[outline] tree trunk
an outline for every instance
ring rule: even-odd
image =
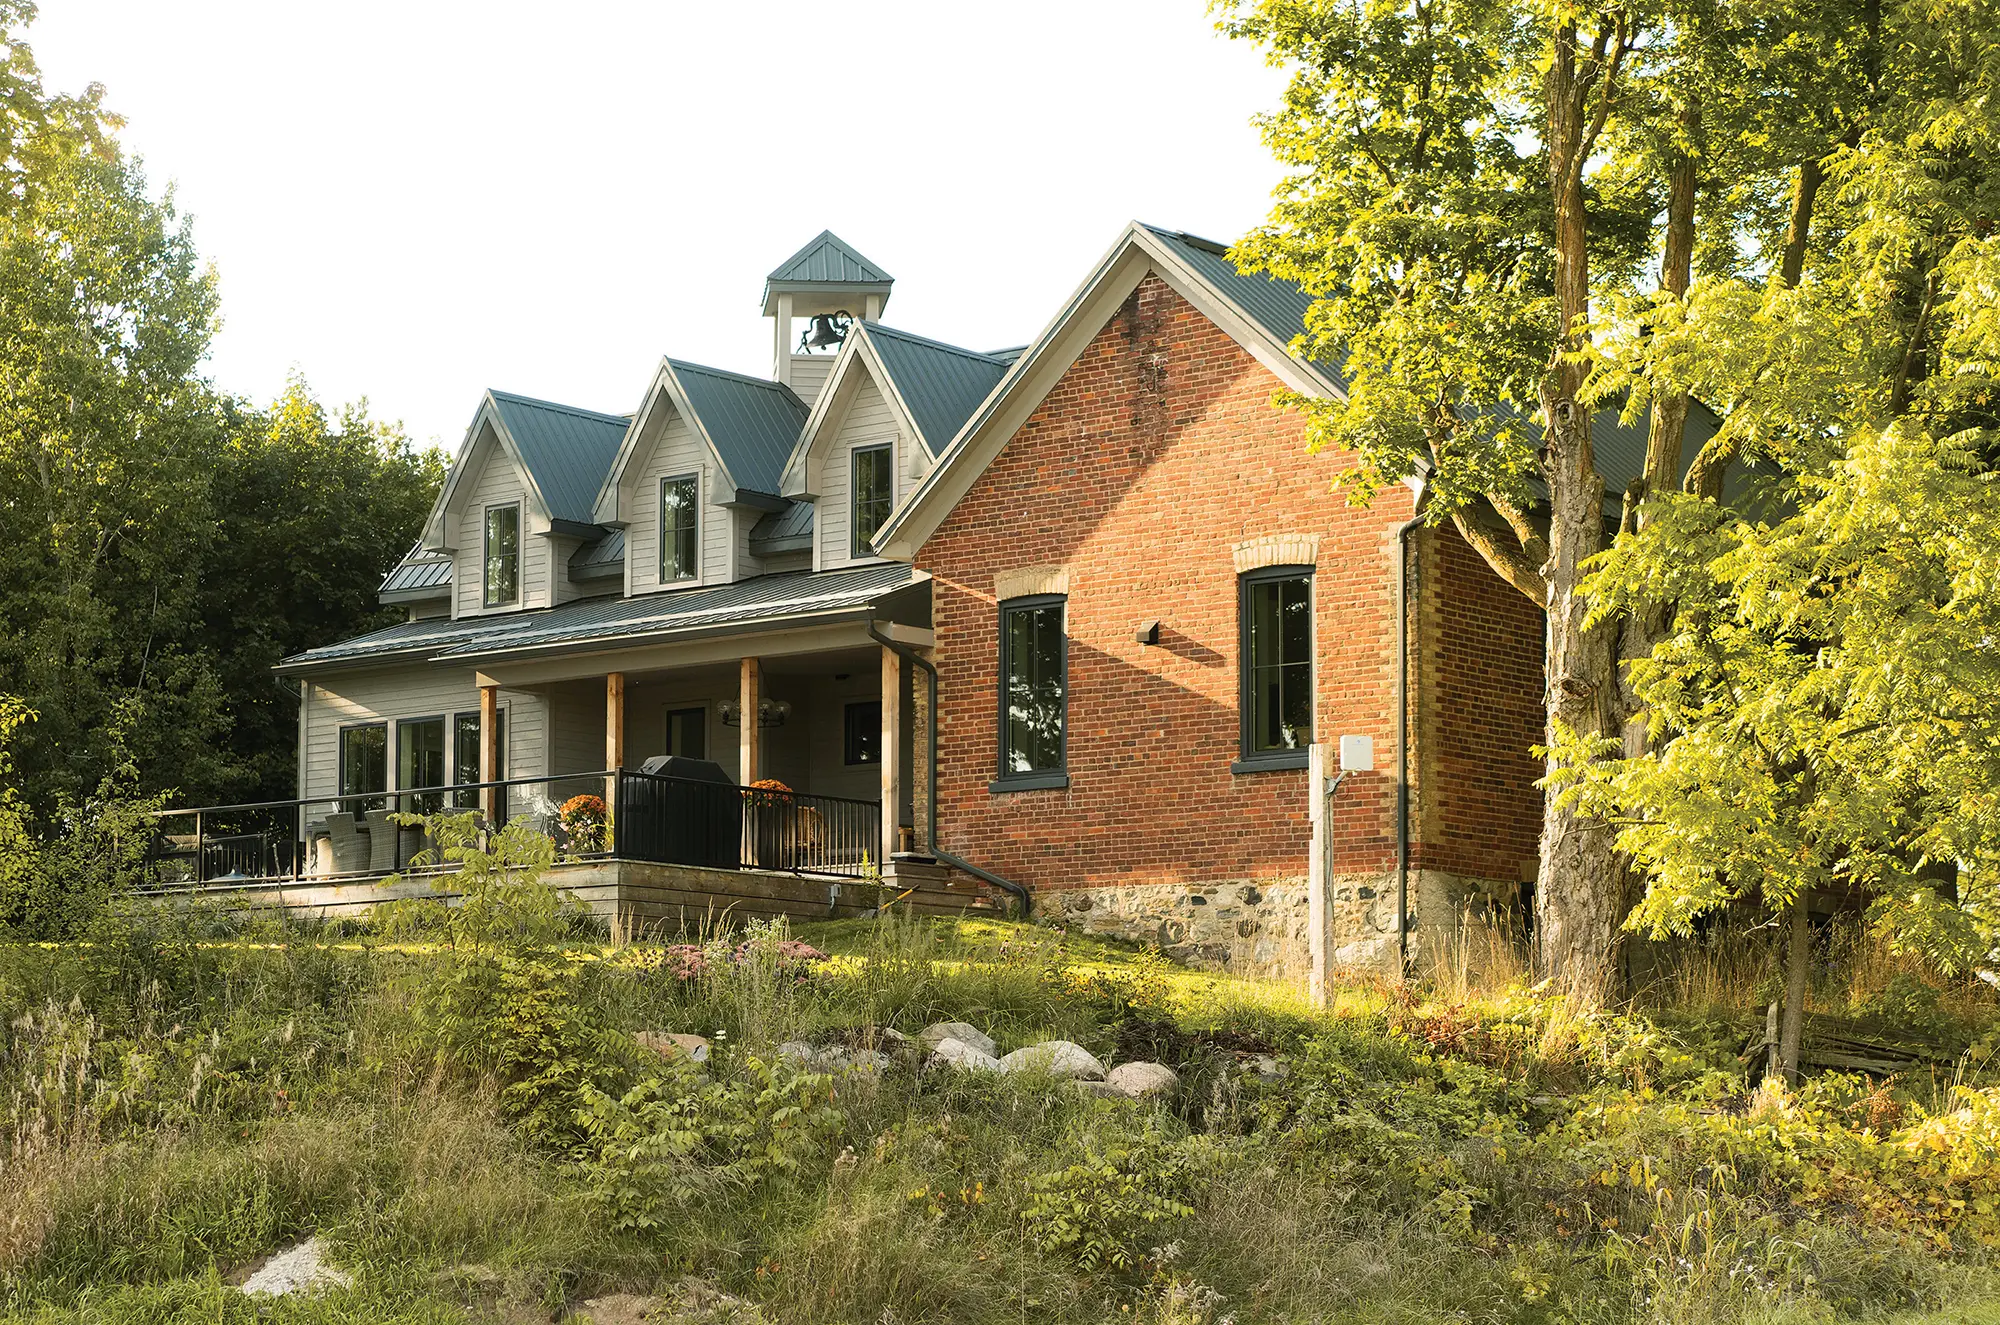
[[[1602,72],[1608,89],[1626,40],[1622,17],[1607,66],[1604,33],[1590,59],[1581,60],[1573,24],[1558,31],[1545,84],[1548,104],[1548,171],[1555,216],[1554,284],[1564,322],[1558,346],[1539,390],[1546,425],[1541,465],[1550,500],[1545,697],[1551,746],[1562,730],[1593,738],[1619,733],[1615,628],[1585,629],[1589,604],[1580,590],[1586,561],[1604,548],[1603,483],[1594,466],[1590,410],[1578,399],[1584,368],[1566,357],[1578,347],[1589,310],[1589,251],[1582,169],[1603,114],[1593,123],[1587,116],[1591,90]],[[1610,992],[1624,889],[1610,828],[1549,796],[1545,804],[1536,900],[1537,971],[1583,1003],[1596,1004]]]
[[[1796,179],[1780,265],[1780,279],[1789,287],[1796,287],[1801,278],[1810,234],[1810,225],[1817,195],[1825,179],[1825,170],[1819,158],[1812,158],[1802,163]]]
[[[1787,1083],[1795,1086],[1799,1083],[1804,1024],[1804,1007],[1809,965],[1810,934],[1807,891],[1802,887],[1791,904],[1786,975],[1786,993],[1778,1056],[1780,1068]]]

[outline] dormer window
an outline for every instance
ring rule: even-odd
[[[887,520],[893,505],[892,446],[881,445],[854,449],[852,455],[851,557],[860,558],[875,556],[872,538]]]
[[[486,507],[484,522],[483,605],[489,608],[515,605],[519,598],[520,508],[518,503]]]
[[[700,576],[698,526],[699,521],[697,475],[685,475],[662,479],[661,492],[659,579],[663,583],[697,580]]]

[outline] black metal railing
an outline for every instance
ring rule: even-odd
[[[432,844],[421,827],[396,822],[397,815],[468,811],[493,828],[520,821],[549,836],[564,859],[606,858],[855,877],[880,856],[881,806],[870,802],[620,770],[606,770],[382,792],[161,811],[147,865],[147,883],[155,889],[226,888],[374,878],[405,872]],[[565,824],[561,807],[581,794],[600,798],[608,811],[601,820],[585,813]]]
[[[616,852],[623,859],[724,868],[755,868],[805,874],[857,877],[881,858],[882,822],[880,803],[685,777],[625,771],[617,775]]]

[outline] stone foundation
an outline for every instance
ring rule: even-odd
[[[1141,884],[1042,892],[1036,908],[1044,917],[1086,933],[1157,945],[1165,955],[1194,967],[1270,979],[1299,979],[1311,976],[1308,885],[1303,876],[1268,880],[1189,884]],[[1335,969],[1395,977],[1398,958],[1396,876],[1392,873],[1335,876],[1328,902],[1329,952]],[[1421,950],[1427,926],[1454,924],[1461,908],[1515,885],[1415,869],[1410,875],[1411,948],[1413,956]]]

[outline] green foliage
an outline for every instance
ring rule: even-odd
[[[596,1198],[617,1229],[646,1230],[772,1185],[798,1181],[813,1162],[826,1158],[827,1140],[842,1123],[829,1076],[805,1070],[782,1058],[767,1062],[753,1055],[741,1059],[736,1075],[712,1080],[687,1063],[640,1081],[619,1097],[585,1087],[578,1116],[584,1130],[581,1166]]]
[[[1173,1222],[1193,1214],[1189,1199],[1197,1193],[1205,1170],[1200,1147],[1186,1138],[1172,1138],[1154,1129],[1101,1148],[1092,1148],[1076,1163],[1028,1179],[1029,1196],[1020,1216],[1027,1236],[1039,1248],[1071,1258],[1085,1271],[1128,1271],[1140,1265],[1147,1246],[1166,1241]]]

